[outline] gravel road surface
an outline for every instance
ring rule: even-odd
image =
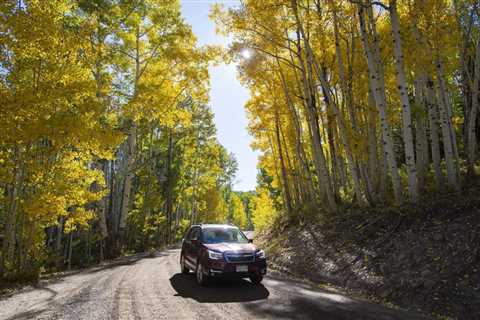
[[[42,282],[38,286],[26,288],[10,296],[0,298],[0,319],[135,319],[226,319],[230,320],[249,319],[401,319],[422,319],[418,315],[408,312],[386,308],[379,305],[355,299],[333,292],[313,288],[301,282],[268,276],[261,285],[255,286],[247,280],[216,281],[208,287],[198,287],[193,274],[184,275],[179,272],[179,249],[170,249],[150,255],[135,255],[120,259],[113,263]]]

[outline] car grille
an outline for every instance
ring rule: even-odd
[[[225,255],[227,262],[236,263],[241,263],[254,262],[255,259],[255,255],[252,253],[226,253]]]

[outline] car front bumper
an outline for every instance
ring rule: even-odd
[[[207,268],[208,266],[209,275],[216,277],[222,276],[233,277],[248,277],[252,275],[265,275],[267,272],[267,264],[265,259],[258,259],[253,262],[243,263],[230,263],[225,261],[219,260],[211,260],[209,259]],[[237,266],[247,266],[247,271],[237,272]]]

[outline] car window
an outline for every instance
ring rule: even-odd
[[[187,231],[184,237],[185,240],[190,240],[190,237],[192,229],[191,229],[187,230]]]
[[[195,232],[195,228],[190,228],[190,230],[188,230],[187,236],[184,238],[187,240],[192,240],[193,235]]]
[[[199,239],[200,229],[201,228],[195,227],[197,228],[193,228],[191,232],[190,238],[189,240],[195,239]]]
[[[204,228],[203,231],[203,242],[208,244],[225,242],[230,243],[248,243],[248,239],[245,236],[239,229],[233,228]]]
[[[186,240],[190,240],[193,239],[196,233],[196,231],[200,228],[193,227],[189,229],[186,234],[185,238]]]

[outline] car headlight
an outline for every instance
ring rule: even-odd
[[[260,250],[256,252],[256,258],[259,259],[265,259],[266,257],[265,252],[264,250]]]
[[[223,255],[222,253],[209,250],[208,251],[208,255],[210,259],[212,259],[216,260],[223,259]]]

